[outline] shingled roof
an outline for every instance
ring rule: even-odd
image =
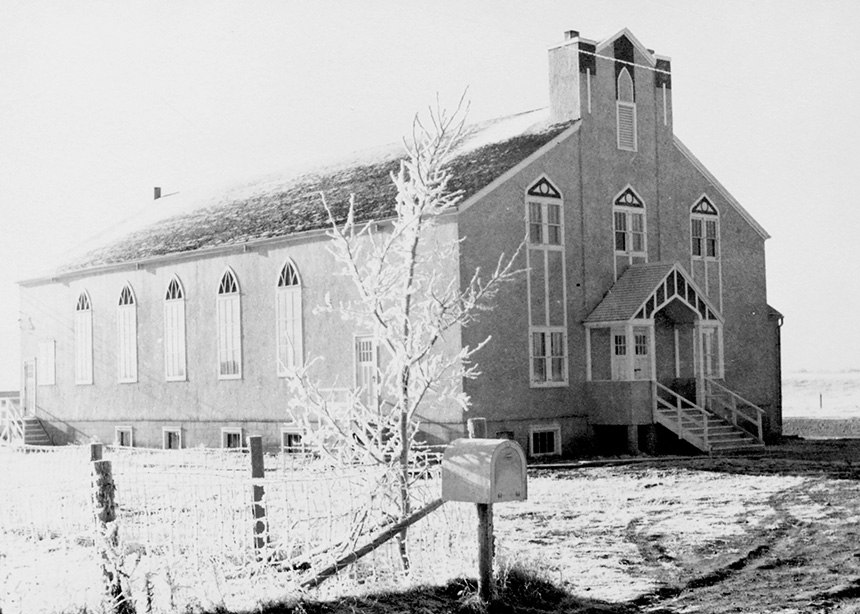
[[[179,253],[282,236],[325,227],[328,221],[319,196],[322,192],[338,218],[345,218],[350,195],[355,195],[357,221],[390,218],[394,213],[395,191],[390,176],[405,155],[402,143],[353,155],[341,162],[307,171],[250,184],[207,200],[189,210],[153,223],[95,249],[61,267],[61,273]],[[450,189],[462,191],[464,199],[476,193],[565,130],[570,124],[549,124],[547,111],[543,109],[477,124],[468,128],[451,164],[452,176]]]
[[[678,263],[664,262],[636,264],[629,266],[584,321],[590,323],[625,322],[635,318],[649,318],[666,304],[676,298],[686,303],[704,319],[713,320],[720,319],[718,310]]]

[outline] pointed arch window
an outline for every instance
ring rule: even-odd
[[[219,379],[240,379],[242,374],[241,353],[241,318],[239,286],[235,275],[232,270],[228,269],[221,278],[218,289],[217,302],[218,353]]]
[[[93,383],[93,328],[92,306],[90,297],[86,291],[82,291],[77,300],[75,308],[75,383],[85,385]]]
[[[288,260],[281,269],[279,273],[276,290],[276,335],[277,357],[277,372],[279,376],[285,376],[292,370],[300,368],[303,364],[302,298],[300,277],[294,264]]]
[[[568,382],[568,364],[565,255],[564,216],[562,194],[546,177],[542,177],[527,189],[525,196],[528,239],[527,257],[529,306],[529,346],[530,382],[533,387],[566,386]]]
[[[645,205],[641,198],[628,186],[614,199],[613,205],[614,245],[615,255],[616,277],[617,279],[630,264],[647,262],[647,243]]]
[[[187,380],[186,369],[185,301],[184,290],[178,278],[174,276],[169,283],[165,294],[164,313],[164,342],[165,376],[168,381],[183,381]]]
[[[617,145],[618,149],[637,152],[638,143],[637,138],[637,117],[633,80],[626,66],[619,71],[617,81],[617,99],[616,103],[617,117]]]
[[[122,383],[133,383],[137,381],[137,309],[134,294],[130,286],[126,284],[121,290],[117,307],[117,337],[118,381]]]
[[[691,209],[691,250],[693,258],[708,259],[715,260],[719,258],[719,221],[718,212],[711,202],[706,197],[702,197]]]

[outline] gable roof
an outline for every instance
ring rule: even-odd
[[[729,192],[691,151],[682,143],[678,137],[673,135],[675,146],[688,160],[715,188],[741,216],[741,217],[751,225],[762,238],[766,240],[772,237]]]
[[[679,263],[655,262],[629,266],[596,307],[585,319],[585,323],[625,322],[634,319],[650,319],[654,313],[673,300],[679,299],[701,315],[702,319],[721,320],[722,317],[716,307],[698,287]]]
[[[646,48],[632,33],[629,29],[625,28],[615,34],[599,42],[596,47],[596,51],[599,53],[607,48],[616,40],[622,36],[626,37],[640,52],[644,56],[651,66],[656,66],[656,60],[654,52]]]
[[[393,217],[396,190],[391,180],[391,173],[399,170],[400,160],[405,156],[402,143],[357,153],[339,162],[301,172],[250,183],[208,199],[185,211],[138,228],[63,265],[58,272],[65,273],[108,265],[139,261],[155,257],[284,236],[327,227],[329,219],[320,201],[323,192],[337,219],[345,219],[350,195],[355,195],[356,221],[381,220]],[[541,109],[468,126],[463,141],[457,148],[451,164],[452,177],[449,187],[452,191],[462,191],[463,203],[522,161],[528,158],[564,131],[570,124],[550,124],[548,110]]]

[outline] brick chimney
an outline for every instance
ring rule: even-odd
[[[580,119],[582,115],[581,87],[586,71],[590,66],[592,77],[594,73],[594,56],[580,51],[590,51],[593,55],[595,48],[594,43],[581,38],[577,30],[569,30],[564,33],[564,41],[549,49],[549,79],[550,121],[555,122],[565,122]]]

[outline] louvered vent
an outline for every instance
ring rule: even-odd
[[[617,145],[620,150],[637,151],[636,124],[636,108],[634,104],[617,101]]]

